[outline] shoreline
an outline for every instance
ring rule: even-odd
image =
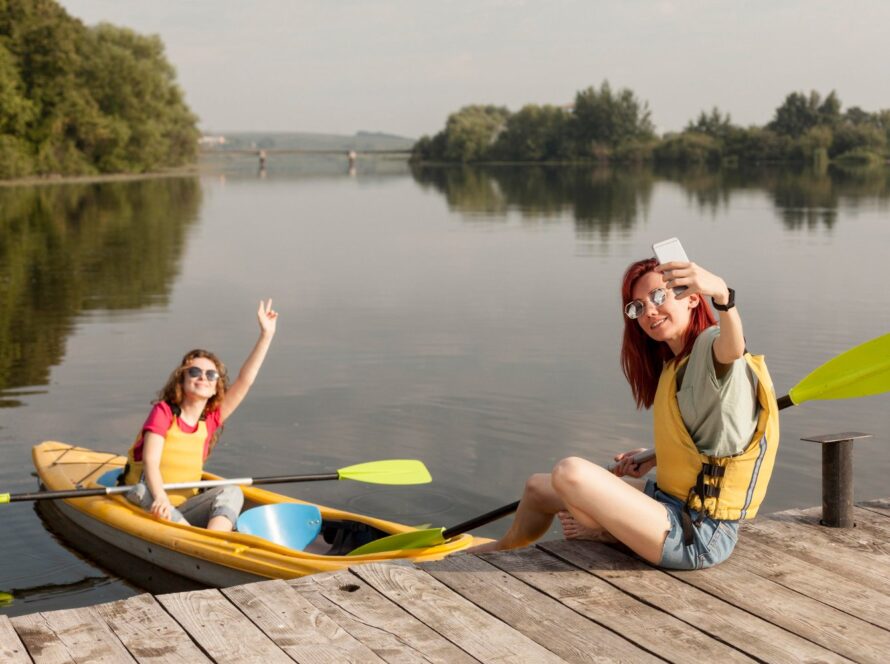
[[[121,181],[133,181],[137,180],[193,176],[201,175],[203,171],[199,163],[160,171],[140,173],[118,173],[64,176],[60,175],[34,176],[4,180],[0,178],[0,187],[34,186],[68,184],[86,184]]]

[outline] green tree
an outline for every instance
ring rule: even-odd
[[[550,105],[528,105],[506,119],[503,131],[499,135],[492,151],[501,159],[529,161],[543,161],[564,159],[570,155],[568,132],[570,116],[565,109]]]
[[[818,92],[812,90],[808,97],[800,92],[795,92],[788,95],[782,105],[776,109],[773,121],[767,127],[779,134],[796,138],[801,136],[814,126],[823,125],[833,127],[841,123],[841,103],[834,90],[823,100]]]
[[[196,119],[186,105],[159,38],[141,36],[129,30],[106,25],[89,28],[67,14],[55,0],[0,0],[0,160],[17,164],[0,166],[0,176],[16,176],[26,172],[73,174],[119,171],[138,172],[186,163],[197,156]]]
[[[623,143],[631,141],[648,140],[654,136],[654,126],[651,121],[651,113],[647,103],[639,100],[631,90],[625,89],[613,92],[607,80],[598,89],[592,86],[576,94],[573,112],[573,134],[578,154],[582,156],[609,155],[612,151]]]
[[[450,161],[466,162],[479,161],[489,157],[489,150],[503,129],[510,114],[506,108],[489,105],[470,105],[449,116],[444,130],[443,157]]]
[[[812,90],[809,97],[799,92],[795,92],[788,95],[782,105],[776,109],[773,121],[767,127],[781,135],[789,136],[797,138],[811,128],[819,123],[820,94]]]
[[[724,115],[715,105],[710,112],[701,111],[695,122],[690,121],[684,130],[686,132],[693,132],[706,135],[715,138],[724,139],[733,128],[729,112]]]

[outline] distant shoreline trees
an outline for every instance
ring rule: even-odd
[[[55,0],[0,0],[0,179],[51,174],[70,175],[151,171],[193,162],[197,154],[197,118],[191,113],[175,80],[175,71],[166,59],[162,40],[104,23],[91,28],[69,15]]]
[[[841,103],[834,90],[823,99],[818,92],[789,94],[766,126],[741,127],[733,124],[730,116],[716,108],[701,113],[680,132],[670,132],[660,137],[655,133],[648,104],[639,100],[630,89],[615,91],[604,81],[599,88],[591,87],[576,93],[574,104],[565,107],[528,105],[514,113],[503,107],[470,105],[450,115],[443,130],[432,137],[424,136],[415,144],[412,158],[417,161],[460,162],[570,162],[574,161],[655,162],[693,165],[744,162],[800,162],[836,160],[859,164],[883,163],[890,155],[890,109],[871,113],[854,106],[843,112]]]

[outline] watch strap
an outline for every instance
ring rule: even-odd
[[[711,299],[712,305],[716,310],[721,311],[727,311],[731,309],[735,306],[735,293],[734,289],[728,287],[727,289],[729,294],[727,303],[724,305],[719,304],[714,301],[713,296]]]

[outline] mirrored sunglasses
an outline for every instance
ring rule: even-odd
[[[218,380],[219,376],[218,370],[210,369],[204,371],[199,367],[195,366],[189,366],[186,371],[189,377],[194,378],[198,378],[203,375],[208,382],[214,382]]]
[[[642,316],[645,311],[645,303],[641,300],[637,299],[627,304],[624,309],[626,316],[632,320]],[[655,307],[659,307],[666,301],[667,295],[666,289],[658,287],[654,289],[647,294],[647,298]]]

